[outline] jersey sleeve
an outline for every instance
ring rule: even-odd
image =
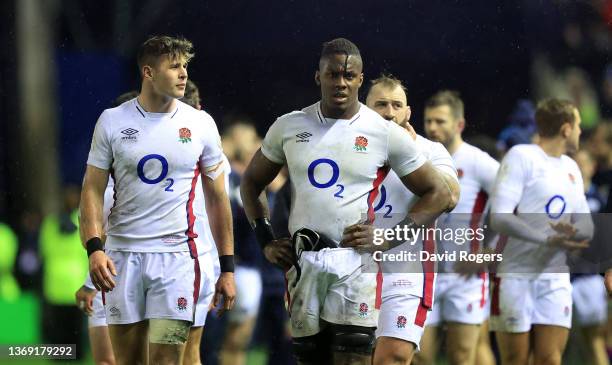
[[[113,155],[111,141],[111,127],[110,119],[106,110],[100,116],[96,124],[88,157],[87,164],[104,170],[109,170],[113,161]]]
[[[211,178],[214,179],[224,171],[224,167],[222,165],[224,155],[221,144],[221,139],[216,124],[212,118],[206,115],[206,124],[205,139],[202,154],[200,158],[200,165],[202,169],[202,173]]]
[[[574,175],[578,178],[576,180],[576,184],[578,191],[578,203],[576,209],[576,213],[591,213],[586,196],[583,192],[582,188],[584,185],[583,178],[578,166],[576,166]]]
[[[394,172],[400,177],[406,176],[423,165],[426,161],[426,159],[417,146],[415,141],[414,141],[406,130],[392,122],[390,122],[388,141],[388,154],[387,159]]]
[[[282,121],[279,117],[272,125],[269,129],[262,143],[261,150],[262,154],[268,159],[274,163],[284,165],[286,161],[284,152],[283,147],[283,132]]]
[[[493,189],[491,201],[491,213],[512,213],[520,201],[522,196],[526,180],[526,170],[525,163],[520,152],[515,149],[511,149],[503,160],[497,174]]]
[[[454,178],[458,183],[457,171],[452,158],[450,154],[442,144],[436,142],[431,144],[429,160],[436,169],[442,172],[446,173]]]
[[[481,186],[489,195],[492,194],[495,182],[496,176],[500,166],[500,163],[485,152],[481,152],[478,157],[477,168],[475,169],[477,178]]]

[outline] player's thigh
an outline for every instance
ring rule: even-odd
[[[117,325],[125,325],[140,322],[145,320],[145,292],[144,281],[142,280],[144,268],[142,258],[144,254],[136,252],[115,251],[110,250],[106,253],[114,263],[117,271],[117,276],[115,277],[116,287],[111,291],[103,293],[102,296],[104,302],[105,316],[108,324]]]
[[[227,326],[223,343],[223,347],[225,351],[245,351],[251,341],[252,336],[256,322],[256,317],[251,317],[241,322],[230,322]]]
[[[184,358],[183,365],[191,365],[200,364],[200,345],[204,327],[200,326],[190,328],[188,337],[185,349],[185,354]]]
[[[373,365],[407,365],[411,364],[416,347],[414,343],[397,338],[383,336],[378,338],[377,339],[376,345],[374,353]]]
[[[108,326],[108,331],[112,346],[113,351],[117,364],[136,364],[143,363],[146,358],[148,343],[148,321],[140,321],[140,322],[128,324],[112,324]]]
[[[534,325],[532,330],[534,338],[533,342],[534,346],[534,363],[539,364],[561,364],[562,356],[566,346],[569,334],[569,329],[561,326],[539,325]]]
[[[150,320],[155,319],[169,319],[181,321],[193,322],[195,306],[198,297],[200,282],[199,259],[192,259],[189,252],[169,252],[167,253],[143,253],[143,280],[146,291],[145,304],[145,318]]]
[[[474,358],[480,332],[480,325],[451,322],[447,324],[447,351],[452,364],[472,363]]]
[[[110,365],[115,364],[115,360],[109,334],[108,326],[101,326],[89,327],[89,336],[93,358],[96,364]]]
[[[496,339],[500,353],[502,365],[522,365],[527,364],[529,356],[530,344],[530,333],[528,332],[515,333],[498,331],[496,334]]]
[[[439,327],[436,325],[429,325],[425,327],[425,328],[420,344],[420,351],[417,352],[414,357],[413,363],[417,365],[431,365],[435,363],[436,356],[439,346],[439,338],[438,340]]]

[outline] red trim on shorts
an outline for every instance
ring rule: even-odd
[[[198,235],[193,229],[196,218],[193,209],[193,202],[195,198],[195,193],[197,182],[197,180],[200,175],[200,167],[198,162],[194,170],[194,175],[192,179],[188,200],[186,205],[188,226],[185,233],[187,237],[187,242],[191,256],[195,260],[198,256],[197,247],[194,240]]]
[[[194,260],[194,274],[195,272],[194,281],[193,307],[193,311],[194,319],[195,319],[196,304],[197,304],[200,292],[201,276],[201,271],[199,261],[197,257]]]
[[[424,302],[424,298],[422,298],[421,297],[419,306],[417,309],[414,324],[422,328],[423,328],[426,320],[428,311],[430,307],[427,307]]]
[[[501,278],[496,276],[493,272],[490,275],[490,279],[492,280],[493,284],[493,289],[491,303],[491,315],[499,316],[501,313],[499,302],[499,292],[500,288]]]
[[[487,277],[487,273],[482,271],[479,275],[482,281],[481,282],[481,291],[480,308],[484,307],[486,303],[486,289]]]
[[[375,309],[379,309],[381,308],[382,300],[382,294],[383,282],[384,278],[381,266],[379,262],[377,262],[378,267],[378,271],[376,277],[376,290],[375,305]]]
[[[389,166],[384,166],[377,169],[377,177],[373,182],[373,186],[368,195],[367,203],[368,205],[368,209],[367,214],[369,223],[373,223],[375,219],[375,216],[373,204],[379,193],[379,188],[382,183],[390,170]]]
[[[422,299],[422,304],[427,308],[431,308],[433,305],[433,294],[435,275],[435,263],[432,261],[427,260],[427,261],[422,262],[422,265],[424,277],[423,294]],[[424,250],[431,254],[435,253],[435,241],[429,231],[426,231],[425,238],[423,244]],[[431,224],[426,228],[435,228],[435,222]]]
[[[469,227],[475,231],[478,227],[488,199],[488,194],[484,190],[480,190],[478,193],[473,206]],[[475,235],[471,242],[471,252],[476,253],[479,251],[480,245],[479,241]]]

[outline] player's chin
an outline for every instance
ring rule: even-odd
[[[185,94],[185,91],[186,90],[177,88],[178,89],[174,89],[170,94],[173,98],[179,99],[183,98]]]

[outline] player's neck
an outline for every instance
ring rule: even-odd
[[[457,136],[447,147],[447,149],[450,155],[453,155],[460,147],[464,142],[461,137],[462,136]]]
[[[138,97],[138,101],[140,105],[144,108],[146,112],[155,113],[167,113],[171,112],[175,109],[176,105],[176,99],[168,96],[164,95],[157,94],[150,90],[146,90],[144,89]]]
[[[323,117],[333,119],[351,119],[359,112],[360,106],[359,102],[356,102],[345,110],[340,110],[330,107],[321,101],[320,106]]]
[[[566,147],[566,143],[563,139],[555,137],[556,138],[541,138],[537,143],[544,152],[548,155],[553,157],[557,157],[557,158],[566,153],[567,149]]]

